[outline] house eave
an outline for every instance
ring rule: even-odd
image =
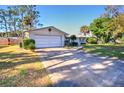
[[[69,35],[69,34],[61,30],[60,30],[57,28],[53,26],[50,26],[46,27],[35,29],[24,31],[24,34],[26,32],[30,32],[40,30],[49,28],[53,28],[56,29],[65,35]]]

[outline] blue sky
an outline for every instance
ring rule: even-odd
[[[78,34],[80,30],[80,27],[83,25],[89,25],[93,20],[94,19],[98,17],[102,14],[104,13],[104,7],[106,6],[98,5],[100,6],[92,5],[64,5],[41,5],[37,6],[37,10],[40,12],[40,16],[39,20],[41,24],[42,23],[44,27],[49,26],[54,26],[70,34]],[[0,6],[0,8],[3,8],[7,6],[5,6]]]
[[[80,5],[65,6],[67,5],[59,6],[61,5],[55,6],[51,6],[47,5],[49,6],[37,6],[37,8],[40,12],[41,18],[40,16],[40,21],[43,25],[44,26],[51,26],[51,25],[56,27],[68,33],[73,34],[78,34],[80,30],[80,27],[83,25],[89,25],[93,20],[94,19],[98,17],[102,14],[104,13],[104,7],[106,6],[96,6],[86,5],[78,6]]]

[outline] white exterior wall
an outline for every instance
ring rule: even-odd
[[[83,37],[92,37],[93,35],[91,31],[88,32],[90,33],[83,34],[85,33],[83,33],[79,34]]]
[[[62,35],[62,46],[66,45],[65,44],[65,37],[66,36]]]
[[[40,29],[35,31],[25,32],[25,35],[24,36],[28,38],[31,38],[35,40],[36,36],[60,36],[61,38],[61,46],[63,47],[64,46],[65,38],[65,33],[64,33],[60,31],[57,30],[59,29],[51,28],[50,26],[51,31],[48,30],[49,28]],[[49,42],[49,41],[48,40],[48,42]]]

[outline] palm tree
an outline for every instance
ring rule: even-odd
[[[80,28],[80,32],[85,34],[89,32],[89,30],[88,26],[85,25]]]

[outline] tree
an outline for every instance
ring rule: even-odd
[[[84,32],[85,33],[89,31],[89,27],[85,25],[80,28],[80,32]]]
[[[24,26],[22,21],[24,20],[24,16],[26,11],[26,6],[25,5],[21,5],[17,7],[19,8],[19,14],[20,16],[18,26],[21,30],[24,30]]]
[[[97,38],[97,42],[100,41],[103,43],[105,43],[109,42],[109,40],[111,36],[111,31],[110,31],[108,26],[110,21],[112,20],[109,18],[104,18],[100,17],[100,18],[95,19],[90,25],[89,29],[93,32],[94,36],[95,34]]]
[[[89,27],[85,25],[80,28],[80,32],[85,34],[89,32]]]
[[[13,34],[18,34],[17,32],[18,28],[17,24],[18,24],[19,17],[19,13],[18,8],[17,6],[12,6],[7,8],[8,12],[8,21],[9,29],[12,33],[13,31]],[[19,36],[20,35],[18,35],[18,36]]]
[[[14,36],[19,35],[17,36],[22,36],[21,33],[22,35],[22,31],[27,30],[34,29],[39,27],[43,25],[41,24],[40,24],[38,19],[40,16],[39,17],[39,12],[37,11],[36,6],[32,5],[22,5],[18,6],[9,6],[4,9],[0,9],[0,29],[4,31],[5,29],[6,33],[5,33],[8,37],[8,34],[7,32],[12,32],[10,33],[9,34],[10,34]]]
[[[75,35],[71,35],[70,38],[74,43],[74,40],[76,40],[76,36]]]
[[[32,29],[33,29],[37,27],[39,24],[39,20],[37,19],[41,16],[39,16],[39,12],[36,10],[36,6],[34,5],[27,5],[29,6],[25,6],[26,11],[27,11],[26,15],[25,15],[23,20],[22,21],[22,22],[25,27],[25,29],[29,29],[27,30]]]
[[[109,25],[109,27],[112,32],[112,35],[115,42],[116,40],[117,39],[122,37],[121,33],[122,35],[124,32],[124,14],[119,14],[117,17],[113,18]]]
[[[1,29],[5,29],[6,33],[6,37],[8,37],[7,31],[8,33],[7,20],[7,14],[6,10],[2,9],[0,9],[0,17]]]
[[[121,12],[122,14],[124,6],[118,5],[108,5],[105,7],[105,11],[103,15],[102,14],[103,17],[112,18],[117,17]]]
[[[109,5],[111,6],[106,6],[105,9],[104,17],[109,18],[111,18],[111,22],[110,20],[108,27],[111,32],[112,36],[112,37],[116,44],[116,39],[123,37],[122,36],[123,33],[124,35],[124,10],[123,12],[124,6],[121,6],[117,5],[119,6]]]

